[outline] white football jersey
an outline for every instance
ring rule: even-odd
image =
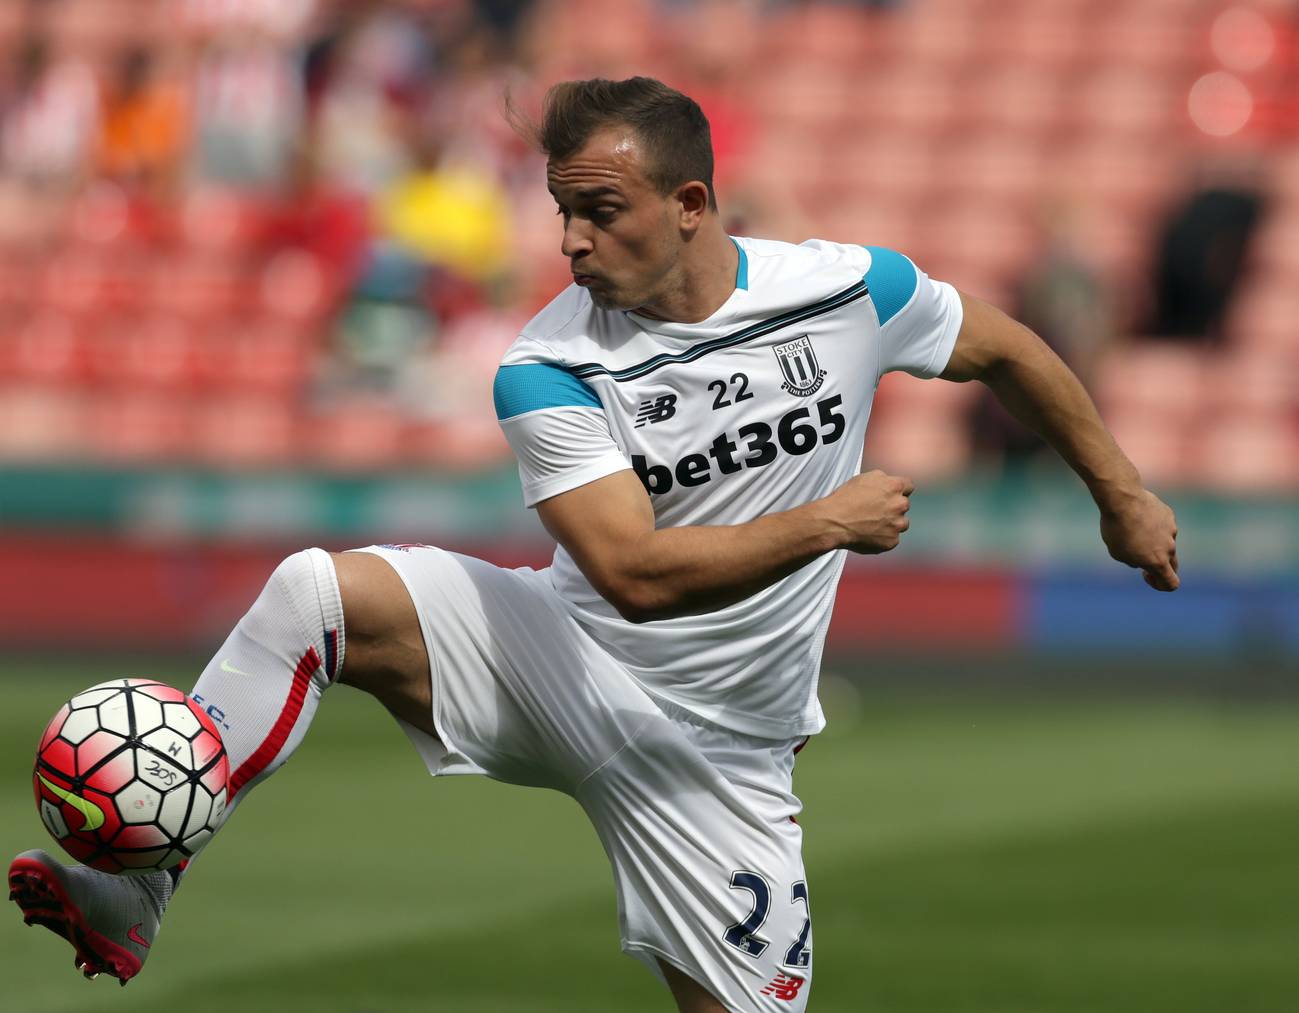
[[[494,385],[498,419],[518,459],[525,500],[529,506],[623,469],[633,468],[649,493],[658,527],[738,524],[826,496],[860,471],[864,435],[878,379],[891,369],[935,377],[948,363],[963,316],[954,288],[931,280],[903,256],[890,250],[813,241],[797,245],[743,238],[735,240],[740,256],[734,293],[702,323],[673,323],[595,307],[583,287],[570,286],[537,315],[506,353]],[[561,545],[554,556],[550,579],[580,625],[654,695],[719,725],[751,735],[780,738],[817,733],[825,724],[816,693],[822,648],[845,552],[828,553],[745,600],[714,612],[640,624],[628,622],[598,594]]]

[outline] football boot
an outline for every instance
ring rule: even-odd
[[[124,985],[140,971],[159,930],[161,917],[173,891],[173,878],[165,870],[133,876],[107,874],[84,866],[64,866],[39,849],[18,854],[9,867],[10,899],[18,903],[27,925],[43,925],[66,939],[75,948],[74,964],[88,979],[106,971]]]

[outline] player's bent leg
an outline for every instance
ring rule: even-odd
[[[728,1013],[727,1009],[706,989],[693,979],[663,960],[659,960],[658,965],[677,1005],[679,1013]]]
[[[254,603],[206,667],[191,693],[219,726],[231,765],[228,813],[252,787],[276,771],[303,740],[324,691],[338,678],[347,659],[348,676],[422,727],[432,725],[417,712],[421,692],[427,700],[428,666],[409,596],[394,573],[392,583],[362,559],[311,549],[293,554],[279,564]],[[19,904],[28,923],[45,925],[74,944],[76,964],[90,976],[106,970],[124,983],[138,973],[156,937],[164,911],[183,869],[132,877],[115,877],[86,868],[64,867],[42,852],[25,852],[10,867],[11,898]],[[344,603],[336,568],[340,565],[347,581],[348,632],[356,637],[355,658],[345,648]],[[413,639],[404,627],[413,622]]]

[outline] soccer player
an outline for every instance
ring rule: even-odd
[[[799,245],[727,236],[716,210],[708,123],[694,101],[654,80],[564,82],[551,90],[538,133],[574,279],[509,348],[495,382],[495,410],[518,459],[524,495],[558,543],[551,568],[508,570],[424,545],[391,545],[334,555],[313,548],[287,558],[197,681],[193,694],[220,722],[232,765],[232,807],[283,762],[303,738],[323,692],[337,680],[371,692],[397,716],[433,774],[470,772],[571,793],[592,820],[613,867],[623,946],[666,982],[682,1012],[805,1009],[814,962],[810,902],[791,776],[797,749],[824,724],[816,693],[821,647],[846,554],[890,551],[906,529],[910,481],[876,471],[858,473],[872,397],[881,375],[894,369],[958,382],[978,379],[1052,444],[1092,491],[1108,551],[1164,592],[1178,587],[1174,518],[1115,444],[1078,381],[1035,335],[994,308],[928,277],[903,255],[886,249],[813,241]],[[146,956],[177,877],[115,878],[29,852],[15,860],[10,881],[25,912],[69,937],[85,970],[130,978]]]

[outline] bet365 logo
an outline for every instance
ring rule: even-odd
[[[694,487],[709,483],[716,474],[725,475],[734,474],[745,468],[765,467],[776,460],[782,451],[793,456],[803,456],[821,445],[833,444],[842,437],[846,429],[846,420],[841,411],[842,397],[836,394],[813,405],[796,408],[781,417],[774,428],[765,422],[756,422],[740,427],[734,438],[726,433],[719,434],[705,452],[687,454],[673,466],[649,463],[644,455],[632,454],[632,467],[650,494],[665,494],[675,486]]]

